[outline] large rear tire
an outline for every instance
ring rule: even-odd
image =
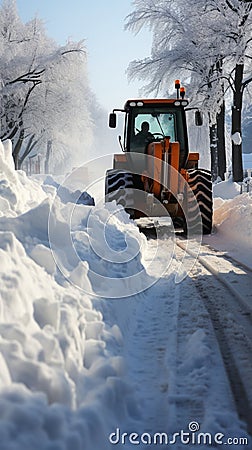
[[[202,226],[202,234],[210,234],[212,230],[213,203],[212,196],[212,187],[211,172],[205,169],[188,169],[189,178],[188,183],[195,197],[196,197],[197,203],[190,201],[190,195],[188,196],[187,215],[187,221],[188,219],[187,227],[193,234],[194,230],[194,227],[197,228],[200,220],[199,214],[201,216]],[[198,208],[194,206],[198,204]]]
[[[129,213],[131,217],[133,216],[134,200],[133,191],[134,187],[133,174],[123,170],[111,169],[106,172],[105,185],[105,202],[112,202],[114,199],[118,205],[119,204],[123,206],[125,210]]]

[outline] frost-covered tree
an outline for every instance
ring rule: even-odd
[[[252,48],[251,44],[252,40],[252,2],[243,0],[243,1],[230,2],[227,0],[228,6],[237,20],[236,25],[236,35],[233,37],[236,45],[232,63],[233,66],[229,80],[233,93],[232,118],[232,155],[233,177],[234,181],[242,181],[243,177],[242,148],[242,140],[241,136],[242,132],[242,117],[243,95],[246,88],[252,80]]]
[[[245,96],[245,98],[243,110],[242,125],[243,147],[243,153],[248,153],[252,154],[252,94],[248,88],[248,91]]]
[[[84,148],[83,141],[90,141],[92,134],[92,125],[88,108],[88,104],[91,94],[88,85],[86,63],[86,54],[83,42],[75,43],[69,42],[64,46],[59,46],[47,36],[41,21],[36,18],[27,23],[23,23],[18,14],[15,0],[3,0],[0,10],[0,117],[1,124],[0,139],[10,138],[13,143],[13,156],[17,169],[30,152],[35,150],[40,153],[45,154],[49,141],[54,152],[54,159],[59,164],[62,158],[71,157],[69,145],[75,143],[75,150],[77,155],[81,147]]]
[[[91,145],[93,133],[93,123],[90,111],[90,100],[93,96],[90,90],[87,77],[86,62],[86,57],[83,51],[77,52],[71,51],[65,55],[61,55],[58,61],[54,61],[46,70],[41,83],[32,97],[29,104],[29,108],[25,117],[25,122],[26,128],[30,135],[35,137],[32,141],[39,152],[41,148],[46,149],[47,156],[50,156],[50,169],[55,171],[56,167],[60,168],[67,159],[71,161],[71,165],[76,165],[82,162],[85,158],[84,151],[86,154],[90,145]],[[21,161],[25,155],[21,154]],[[30,150],[26,146],[26,151]]]
[[[210,132],[210,142],[212,166],[214,178],[221,172],[222,178],[226,169],[224,147],[223,104],[222,93],[224,88],[222,79],[213,81],[213,74],[216,79],[216,67],[220,73],[222,67],[220,53],[216,44],[216,38],[210,30],[205,25],[203,15],[208,13],[206,1],[198,0],[188,4],[179,0],[158,1],[140,0],[135,2],[136,10],[129,16],[126,27],[136,32],[143,26],[147,24],[153,31],[153,38],[152,53],[150,57],[143,60],[132,62],[129,68],[130,77],[141,77],[151,81],[146,87],[148,91],[162,91],[166,93],[167,88],[174,79],[174,74],[188,81],[188,90],[192,103],[196,106],[200,105],[201,109],[204,109],[209,120]],[[215,160],[222,163],[218,170],[215,166]],[[222,137],[220,133],[218,141],[216,132],[222,128]],[[209,17],[208,26],[213,21],[213,17]],[[222,144],[217,147],[217,142]],[[219,148],[219,158],[217,153]],[[190,14],[187,13],[190,8]]]
[[[222,128],[223,126],[223,98],[227,91],[232,89],[233,95],[232,124],[232,135],[237,138],[241,133],[240,114],[242,106],[242,93],[250,78],[244,81],[244,73],[250,72],[252,59],[249,51],[251,42],[251,6],[252,2],[239,0],[196,0],[192,1],[184,0],[136,0],[132,3],[136,6],[134,12],[128,16],[126,27],[137,32],[144,26],[148,26],[153,32],[153,42],[151,56],[131,63],[129,70],[130,76],[148,80],[147,91],[164,91],[175,73],[190,81],[189,92],[195,104],[200,103],[208,113],[210,126],[217,124],[218,114],[222,115]],[[236,182],[242,178],[241,142],[237,139],[233,139],[233,176]]]

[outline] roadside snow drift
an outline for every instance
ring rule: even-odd
[[[214,220],[218,230],[218,234],[234,244],[247,251],[247,247],[252,248],[252,197],[249,193],[245,193],[227,201],[219,201],[214,216]]]
[[[78,255],[71,260],[68,219],[72,211],[70,202],[78,203],[75,199],[81,195],[64,191],[64,198],[55,197],[57,187],[48,186],[49,180],[43,185],[27,178],[24,172],[14,170],[11,153],[11,144],[0,145],[0,356],[0,450],[59,450],[63,449],[90,450],[109,448],[108,434],[121,422],[127,422],[128,416],[136,410],[131,389],[124,380],[124,365],[122,355],[122,335],[118,325],[104,321],[102,311],[107,304],[97,297],[97,290],[102,293],[102,286],[97,286],[92,278],[99,267],[99,274],[114,277],[121,277],[118,265],[111,263],[105,264],[92,250],[86,225],[92,207],[82,203],[92,203],[89,195],[82,195],[80,203],[75,205],[72,221],[72,238],[77,247]],[[141,266],[139,249],[143,241],[135,226],[130,224],[124,211],[118,211],[114,220],[107,224],[107,237],[116,249],[125,250],[130,260],[128,270],[133,272]],[[101,253],[102,222],[109,219],[110,211],[97,208],[90,224],[90,235]],[[58,269],[50,248],[48,229],[49,214],[52,221],[58,242],[62,250],[60,262],[67,275],[67,281]],[[124,228],[132,227],[133,238],[127,240],[126,249]],[[124,314],[125,325],[129,318],[130,308]]]
[[[217,249],[229,252],[234,257],[246,264],[252,267],[252,260],[251,256],[252,252],[252,192],[248,192],[240,194],[241,188],[240,184],[228,180],[219,183],[214,186],[214,224],[215,230],[213,236],[204,239]]]

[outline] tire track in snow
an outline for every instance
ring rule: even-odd
[[[229,257],[227,258],[222,252],[218,252],[206,246],[202,246],[201,256],[197,259],[196,264],[191,272],[190,276],[207,310],[213,326],[227,374],[239,417],[247,424],[248,432],[252,434],[252,363],[251,359],[252,349],[252,297],[251,288],[252,284],[251,270]],[[179,248],[185,250],[183,243],[178,242]],[[193,256],[193,252],[188,252]]]
[[[127,346],[125,350],[128,368],[128,379],[135,389],[135,395],[141,415],[126,432],[148,433],[152,434],[166,432],[171,438],[174,433],[183,430],[188,431],[188,426],[191,421],[198,421],[201,431],[212,433],[222,432],[227,436],[246,436],[244,424],[239,420],[222,353],[210,314],[196,285],[197,277],[205,277],[205,283],[210,277],[203,272],[204,268],[197,262],[192,276],[187,278],[180,285],[175,285],[174,278],[181,261],[183,250],[177,249],[173,262],[164,276],[153,286],[137,299],[135,313],[126,342]],[[159,278],[158,265],[148,265],[148,254],[145,263],[151,276]],[[167,239],[163,240],[160,257],[167,258]],[[155,240],[148,240],[150,260],[156,244]],[[176,443],[176,450],[184,449],[184,445]],[[152,450],[162,445],[147,445]],[[204,285],[204,289],[213,293],[212,289]],[[122,448],[132,448],[129,443]],[[139,448],[143,449],[147,446],[140,444]]]
[[[126,351],[128,354],[128,377],[131,384],[134,379],[135,390],[139,407],[142,412],[142,417],[137,426],[137,431],[140,435],[145,432],[149,433],[153,436],[156,432],[170,432],[170,420],[173,413],[173,408],[168,401],[169,393],[175,389],[176,381],[177,326],[178,308],[178,287],[174,282],[174,274],[171,275],[167,274],[147,291],[143,297],[138,303],[136,312],[137,316],[134,330],[129,338],[128,347]],[[158,268],[151,269],[149,265],[150,275],[154,275],[154,273]],[[158,447],[156,445],[152,446],[148,445],[151,450]],[[150,252],[150,256],[152,253],[151,248],[152,244],[149,240]],[[164,246],[164,257],[168,255]],[[147,448],[144,444],[138,448]]]
[[[247,423],[248,430],[252,435],[252,366],[251,361],[252,347],[252,343],[247,334],[246,327],[244,329],[244,320],[243,313],[237,309],[229,308],[230,295],[227,300],[226,292],[214,283],[205,285],[198,278],[195,283],[197,288],[201,294],[204,303],[211,318],[220,349],[226,369],[233,394],[235,400],[238,413],[241,419]],[[208,288],[211,293],[209,296]],[[241,321],[238,319],[242,317]]]
[[[239,302],[247,316],[252,316],[252,270],[245,265],[235,260],[231,257],[222,252],[218,252],[208,246],[201,246],[201,255],[198,255],[192,251],[187,249],[180,238],[176,243],[178,247],[185,251],[189,254],[210,272],[218,281],[224,285],[227,290],[236,298],[236,302]],[[240,281],[242,274],[243,276],[242,284]]]

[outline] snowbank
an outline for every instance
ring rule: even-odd
[[[252,261],[251,257],[252,247],[252,193],[246,193],[240,194],[241,188],[240,184],[228,180],[214,185],[214,227],[215,229],[214,234],[210,238],[205,236],[204,240],[217,249],[228,252],[235,258],[251,267],[252,267]]]
[[[28,210],[44,200],[46,195],[39,185],[39,184],[28,179],[23,171],[15,171],[12,155],[11,141],[7,140],[3,145],[0,141],[0,216],[4,215],[10,217],[14,217]]]
[[[220,235],[228,241],[232,243],[233,246],[239,246],[241,250],[246,250],[246,254],[250,248],[252,252],[252,198],[250,194],[246,193],[227,201],[223,201],[214,211],[214,222]]]
[[[109,209],[90,206],[92,199],[86,194],[61,190],[61,196],[56,195],[57,184],[48,179],[42,186],[38,182],[27,178],[23,172],[13,170],[10,142],[0,146],[0,362],[0,441],[2,450],[61,450],[65,449],[92,450],[109,448],[108,434],[121,423],[126,424],[137,409],[132,391],[124,379],[123,346],[122,334],[111,313],[111,302],[98,297],[104,291],[109,298],[111,286],[107,280],[114,278],[118,285],[118,293],[122,293],[126,285],[131,286],[130,277],[125,281],[122,265],[113,259],[104,245],[104,223],[106,223],[106,240],[114,252],[124,255],[127,262],[127,271],[134,276],[139,270],[143,272],[142,283],[148,279],[141,264],[141,248],[146,240],[139,233],[135,225],[130,223],[127,214],[112,204]],[[135,304],[134,299],[128,305],[121,320],[122,329],[128,326]],[[131,228],[130,236],[125,240],[125,228]],[[49,246],[54,245],[54,254]]]
[[[214,201],[219,198],[224,199],[231,199],[240,194],[240,190],[241,188],[239,184],[235,182],[233,182],[231,178],[230,179],[226,181],[222,181],[218,183],[213,185],[213,191]]]
[[[80,190],[70,191],[67,187],[63,186],[62,186],[57,182],[50,176],[46,176],[43,183],[45,188],[45,186],[52,186],[56,188],[58,197],[60,198],[63,203],[68,203],[70,202],[76,204],[74,203],[81,204],[90,205],[94,206],[94,199],[86,192],[81,192]]]

